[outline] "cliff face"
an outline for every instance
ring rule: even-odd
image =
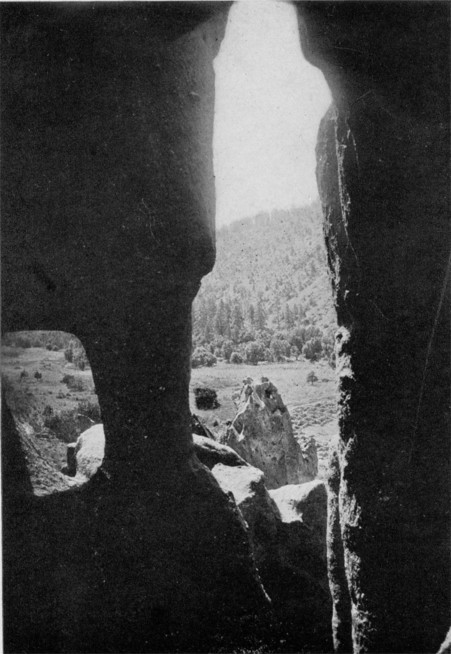
[[[219,647],[218,642],[245,642],[269,607],[253,562],[248,540],[235,506],[220,490],[212,475],[193,458],[188,395],[191,303],[203,276],[214,263],[214,188],[212,152],[214,105],[214,59],[223,36],[229,4],[141,3],[124,6],[95,3],[91,5],[15,5],[2,8],[2,188],[4,330],[53,329],[71,332],[81,339],[89,357],[104,419],[106,442],[103,469],[81,488],[38,498],[26,482],[27,462],[21,457],[20,434],[11,431],[12,448],[4,447],[5,468],[24,471],[24,483],[5,484],[5,651],[197,651]]]
[[[449,93],[447,48],[450,10],[442,5],[382,4],[362,6],[306,3],[298,5],[305,55],[323,70],[334,94],[334,104],[321,124],[317,149],[317,176],[325,220],[325,234],[339,327],[336,337],[340,394],[340,436],[331,510],[340,523],[331,522],[330,559],[346,568],[346,583],[339,573],[332,575],[338,623],[336,637],[345,650],[352,638],[354,651],[436,651],[447,630],[449,598],[449,483],[449,415],[445,398],[449,390],[449,229],[448,225]]]
[[[317,459],[307,458],[294,436],[289,412],[275,386],[266,378],[262,378],[261,383],[254,383],[249,379],[245,381],[239,401],[237,414],[225,434],[224,442],[231,447],[246,461],[265,473],[267,488],[276,488],[289,484],[297,484],[313,480],[317,473]]]

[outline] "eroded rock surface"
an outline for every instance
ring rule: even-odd
[[[299,638],[310,651],[330,651],[332,646],[332,634],[331,630],[332,606],[327,579],[326,546],[327,493],[323,482],[318,481],[297,485],[289,485],[268,492],[265,485],[265,477],[262,471],[251,466],[229,467],[219,463],[212,471],[223,491],[232,494],[249,529],[253,552],[263,585],[272,602],[275,615],[274,631],[280,635],[286,648],[299,647]]]
[[[218,464],[223,464],[226,466],[247,466],[246,462],[231,448],[223,444],[221,444],[207,437],[196,435],[198,434],[193,434],[194,451],[199,460],[206,466],[211,469]]]
[[[97,424],[82,433],[77,440],[74,448],[74,452],[76,473],[88,479],[94,475],[102,463],[104,455],[105,445],[105,436],[102,424]]]
[[[451,628],[450,628],[444,640],[439,649],[438,654],[451,654]]]
[[[317,460],[312,456],[311,447],[304,453],[294,436],[289,412],[275,386],[267,378],[263,377],[261,383],[255,383],[249,378],[245,380],[238,402],[238,412],[223,438],[224,442],[231,447],[250,464],[262,470],[265,475],[267,488],[275,488],[288,484],[296,484],[312,480],[315,476],[317,469]]]
[[[317,534],[319,541],[325,544],[326,538],[327,508],[327,491],[324,482],[317,480],[297,485],[287,485],[277,489],[269,491],[270,495],[277,507],[283,522],[288,524],[292,522],[299,521],[306,525],[310,528]],[[327,551],[324,548],[324,557]]]

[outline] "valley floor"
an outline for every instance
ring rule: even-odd
[[[314,437],[318,445],[319,477],[325,478],[327,471],[327,463],[329,451],[329,443],[338,430],[335,371],[325,362],[311,363],[307,361],[299,361],[287,363],[261,363],[257,365],[229,364],[220,361],[215,366],[192,369],[190,392],[190,400],[191,410],[216,434],[221,433],[225,422],[234,418],[236,411],[233,396],[239,394],[244,379],[249,377],[258,382],[264,375],[276,386],[291,415],[295,435],[307,434]],[[208,387],[214,389],[217,393],[220,406],[215,410],[203,411],[196,408],[194,398],[194,387]],[[313,384],[307,383],[307,375],[313,370],[319,380]]]
[[[306,434],[314,436],[318,446],[319,466],[319,478],[326,476],[329,442],[338,429],[336,413],[336,390],[335,373],[326,362],[312,363],[305,361],[285,363],[261,363],[256,366],[243,364],[235,365],[219,361],[215,366],[192,369],[190,392],[191,410],[218,436],[225,427],[226,421],[233,419],[237,410],[232,397],[240,392],[243,379],[250,377],[257,382],[264,375],[277,387],[291,414],[295,435]],[[89,403],[97,403],[91,370],[80,371],[65,360],[63,351],[49,351],[43,348],[24,348],[2,347],[2,380],[7,402],[17,420],[30,425],[39,440],[41,453],[61,469],[66,463],[66,443],[90,426],[89,421],[76,423],[71,436],[64,421],[59,426],[60,430],[65,427],[64,433],[56,431],[57,439],[44,428],[49,423],[49,415],[77,413],[79,407]],[[195,406],[193,390],[197,387],[209,387],[217,392],[220,407],[209,411],[198,410]],[[307,383],[307,374],[313,370],[319,380],[313,384]],[[62,380],[69,375],[76,381],[69,385]],[[42,378],[36,379],[35,372],[41,373]]]

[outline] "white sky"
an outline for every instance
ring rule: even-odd
[[[253,215],[263,210],[301,206],[314,200],[318,195],[315,177],[315,146],[319,122],[331,102],[329,90],[321,72],[306,62],[301,52],[294,6],[287,3],[255,0],[251,2],[238,2],[232,6],[224,40],[215,62],[216,80],[216,102],[214,148],[217,204],[216,225],[220,226],[242,217]]]

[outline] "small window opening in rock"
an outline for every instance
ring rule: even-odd
[[[322,226],[322,217],[315,175],[315,146],[320,121],[332,100],[322,72],[305,61],[302,54],[295,6],[287,3],[239,2],[231,7],[225,36],[215,63],[216,85],[214,139],[214,158],[216,189],[216,263],[213,272],[204,279],[193,307],[193,342],[191,406],[219,440],[229,445],[239,438],[240,448],[248,431],[254,433],[263,411],[267,409],[277,431],[282,423],[300,445],[307,459],[314,439],[318,457],[317,476],[325,479],[330,441],[337,432],[334,339],[336,324]],[[194,389],[204,385],[216,391],[220,407],[202,410],[195,403]]]
[[[88,358],[80,340],[71,334],[58,331],[23,331],[5,333],[2,339],[2,388],[7,407],[12,415],[15,431],[12,437],[20,440],[22,450],[25,454],[31,484],[36,494],[48,494],[72,485],[83,483],[93,475],[103,460],[104,443],[101,413]]]

